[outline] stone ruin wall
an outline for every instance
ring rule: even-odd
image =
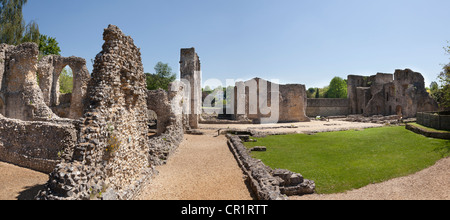
[[[2,61],[0,72],[1,83],[0,88],[0,113],[7,118],[19,119],[25,121],[46,121],[59,118],[52,111],[45,103],[43,100],[43,95],[38,85],[36,76],[37,68],[38,46],[33,43],[26,43],[16,46],[11,46],[3,44],[0,48],[0,57]]]
[[[180,82],[171,83],[171,91],[147,91],[145,78],[139,50],[130,37],[126,36],[115,26],[110,25],[105,31],[103,49],[96,57],[92,78],[87,70],[85,60],[75,57],[47,56],[38,61],[37,44],[27,43],[18,46],[0,45],[0,134],[0,160],[50,174],[46,189],[39,194],[38,199],[70,200],[75,199],[131,199],[138,195],[145,182],[154,174],[154,166],[164,164],[170,154],[176,149],[183,139],[184,130],[189,128],[186,109],[183,103],[189,102],[185,98],[185,85]],[[59,76],[64,66],[69,66],[73,71],[74,83],[73,94],[59,95]],[[157,135],[149,138],[148,117],[150,109],[159,114],[160,126]],[[53,111],[63,104],[70,104],[64,115],[72,119],[58,117]],[[36,80],[39,75],[39,86]]]
[[[63,57],[55,55],[50,55],[42,58],[38,64],[38,69],[39,85],[44,97],[44,102],[55,112],[61,117],[75,119],[81,118],[83,113],[84,105],[84,101],[86,97],[87,86],[90,79],[90,74],[87,68],[85,59],[77,57]],[[71,94],[60,94],[59,87],[60,89],[59,80],[62,71],[67,65],[71,68],[73,76],[73,90]]]
[[[161,135],[152,139],[148,137],[149,131],[147,121],[148,101],[152,104],[160,104],[159,100],[163,102],[161,108],[167,107],[169,100],[178,100],[184,93],[170,92],[159,97],[152,96],[146,89],[146,82],[139,50],[130,37],[126,36],[115,26],[110,25],[104,32],[104,40],[103,51],[97,55],[91,80],[88,89],[87,109],[81,124],[78,144],[73,151],[63,155],[62,161],[51,174],[46,190],[40,193],[39,199],[131,199],[136,197],[146,182],[155,173],[154,165],[161,163],[155,160],[155,156],[160,154],[157,148],[171,144],[175,149],[181,141],[184,133],[179,117],[172,117],[171,109],[166,109],[171,126],[166,127],[166,131],[161,131]],[[155,102],[148,99],[159,99]]]
[[[187,94],[189,98],[188,108],[190,109],[189,114],[189,126],[193,129],[197,129],[201,119],[202,109],[202,86],[201,65],[199,57],[194,48],[187,48],[181,49],[180,62],[180,75],[181,81],[185,83],[187,87],[186,90],[188,91]]]
[[[0,160],[45,173],[50,173],[60,161],[60,158],[66,149],[73,148],[77,142],[77,130],[75,125],[69,123],[63,124],[59,124],[48,122],[36,122],[23,121],[16,119],[9,119],[0,115]]]
[[[264,119],[271,123],[278,122],[306,122],[310,120],[306,115],[306,108],[307,102],[305,85],[295,84],[281,85],[258,78],[257,78],[243,82],[237,82],[234,92],[234,119],[244,121],[248,119],[253,121],[255,123],[264,123]]]
[[[185,130],[189,130],[189,116],[184,112],[186,112],[184,103],[186,103],[190,100],[186,97],[185,85],[181,82],[174,82],[169,85],[169,91],[159,90],[147,91],[147,100],[148,108],[156,113],[157,117],[157,132],[156,136],[151,138],[150,143],[150,154],[152,165],[156,166],[165,164],[170,155],[176,150],[181,142],[182,142]]]
[[[0,160],[8,162],[39,171],[48,173],[51,172],[58,162],[59,158],[66,148],[73,147],[77,139],[77,122],[69,119],[63,119],[54,114],[44,101],[43,95],[38,85],[36,76],[38,59],[38,45],[31,43],[26,43],[16,46],[12,46],[4,44],[0,45],[0,78],[1,82],[0,87]]]
[[[349,99],[331,99],[325,98],[321,99],[317,98],[319,99],[307,99],[307,104],[306,115],[309,117],[315,117],[319,116],[323,117],[336,116],[345,116],[349,115]]]
[[[436,101],[432,99],[426,90],[424,79],[422,75],[409,69],[403,70],[396,70],[394,74],[389,74],[379,73],[376,75],[368,77],[351,75],[348,76],[348,92],[350,108],[350,114],[363,114],[364,116],[383,115],[397,115],[404,118],[412,118],[416,117],[417,112],[428,111],[436,111],[438,108]]]

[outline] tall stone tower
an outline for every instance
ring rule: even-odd
[[[182,49],[181,48],[180,67],[181,80],[187,84],[187,90],[190,91],[188,100],[190,100],[189,107],[189,124],[192,129],[197,129],[199,121],[202,111],[201,107],[202,105],[202,89],[201,68],[200,61],[199,57],[195,51],[195,48],[186,48]]]

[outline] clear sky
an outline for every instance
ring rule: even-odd
[[[363,75],[372,75],[378,72],[392,73],[397,69],[409,68],[424,75],[427,86],[434,81],[442,69],[441,64],[448,63],[450,56],[446,55],[443,47],[450,44],[449,12],[450,0],[288,0],[30,0],[23,11],[26,21],[35,20],[39,25],[41,33],[56,38],[60,45],[63,56],[77,56],[86,58],[89,70],[93,70],[91,61],[101,49],[103,29],[110,24],[117,25],[127,35],[131,36],[141,51],[145,72],[154,72],[153,68],[158,61],[167,63],[179,74],[180,48],[195,47],[201,59],[203,79],[217,78],[225,83],[225,79],[249,79],[257,76],[266,79],[279,79],[281,83],[295,83],[306,84],[306,88],[326,86],[335,75],[345,78],[350,74]]]

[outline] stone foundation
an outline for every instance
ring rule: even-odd
[[[227,135],[228,139],[228,144],[239,165],[248,179],[248,182],[257,199],[262,200],[288,200],[286,196],[310,194],[314,193],[315,189],[315,184],[313,181],[304,179],[301,175],[285,170],[273,170],[265,165],[259,160],[252,158],[248,153],[247,148],[243,145],[239,136]]]

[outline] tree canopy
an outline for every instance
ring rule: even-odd
[[[345,80],[339,77],[334,77],[330,83],[329,88],[327,92],[327,98],[347,98],[347,84]]]
[[[172,72],[172,68],[167,64],[160,62],[159,62],[155,65],[154,70],[155,68],[155,74],[147,73],[146,72],[147,89],[150,90],[154,90],[161,89],[168,90],[168,85],[176,79],[176,74]]]
[[[438,76],[439,83],[435,82],[432,82],[430,86],[430,95],[438,102],[440,107],[445,110],[450,110],[450,63],[448,64],[443,66],[443,70]],[[450,46],[446,46],[448,47],[444,47],[446,53],[450,55]]]
[[[39,40],[39,51],[40,51],[42,56],[45,56],[53,54],[56,55],[60,55],[61,50],[55,38],[49,37],[46,35],[42,35],[41,33]]]
[[[446,109],[450,109],[450,63],[443,67],[443,72],[441,72],[438,78],[441,84],[441,86],[439,90],[441,94],[441,98],[440,103],[439,103],[441,107]],[[449,55],[450,55],[450,46],[448,46],[444,48]]]
[[[40,35],[38,24],[32,21],[26,24],[24,20],[22,11],[23,7],[27,2],[27,0],[0,0],[0,43],[4,43],[12,45],[17,45],[24,42],[33,42],[38,44]]]

